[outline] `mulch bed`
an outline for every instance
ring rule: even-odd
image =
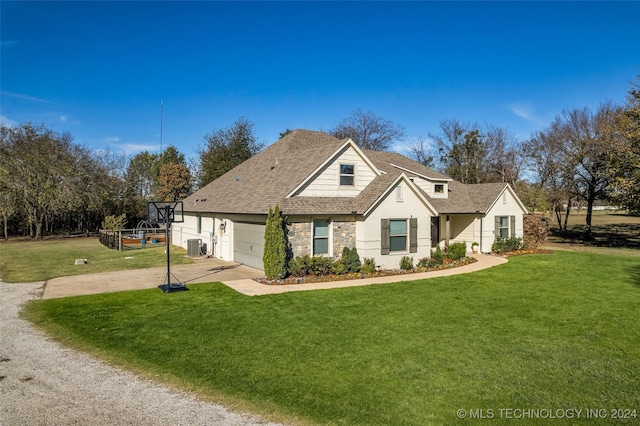
[[[394,269],[380,270],[370,274],[362,273],[334,274],[318,276],[314,275],[299,277],[291,276],[284,279],[274,280],[270,280],[266,278],[253,278],[254,281],[266,285],[293,285],[313,283],[339,281],[381,277],[397,275],[403,275],[426,272],[455,268],[476,262],[476,258],[466,257],[456,261],[446,259],[442,265],[430,268],[420,268],[416,267],[411,270]]]

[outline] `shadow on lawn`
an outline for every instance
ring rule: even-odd
[[[640,288],[640,263],[637,263],[629,268],[629,274],[631,282],[635,287]]]
[[[585,225],[577,225],[566,231],[560,231],[556,228],[550,228],[550,238],[554,243],[563,244],[583,244],[596,247],[610,247],[623,248],[640,249],[640,224],[633,224],[626,223],[622,224],[616,224],[598,225],[592,226],[592,232],[594,237],[594,241],[586,241],[583,239],[586,227]]]

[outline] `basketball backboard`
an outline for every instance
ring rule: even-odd
[[[153,201],[148,203],[148,214],[147,221],[153,225],[172,223],[180,223],[184,222],[183,207],[183,201],[177,201],[165,202],[163,201]]]

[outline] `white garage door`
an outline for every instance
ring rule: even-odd
[[[258,269],[263,270],[264,235],[265,225],[241,223],[234,223],[234,261]]]

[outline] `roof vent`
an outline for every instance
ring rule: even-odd
[[[276,156],[275,162],[273,166],[271,166],[271,170],[273,170],[278,164],[278,160]]]
[[[244,175],[237,175],[235,179],[237,180],[235,181],[238,181],[242,180],[243,176]]]

